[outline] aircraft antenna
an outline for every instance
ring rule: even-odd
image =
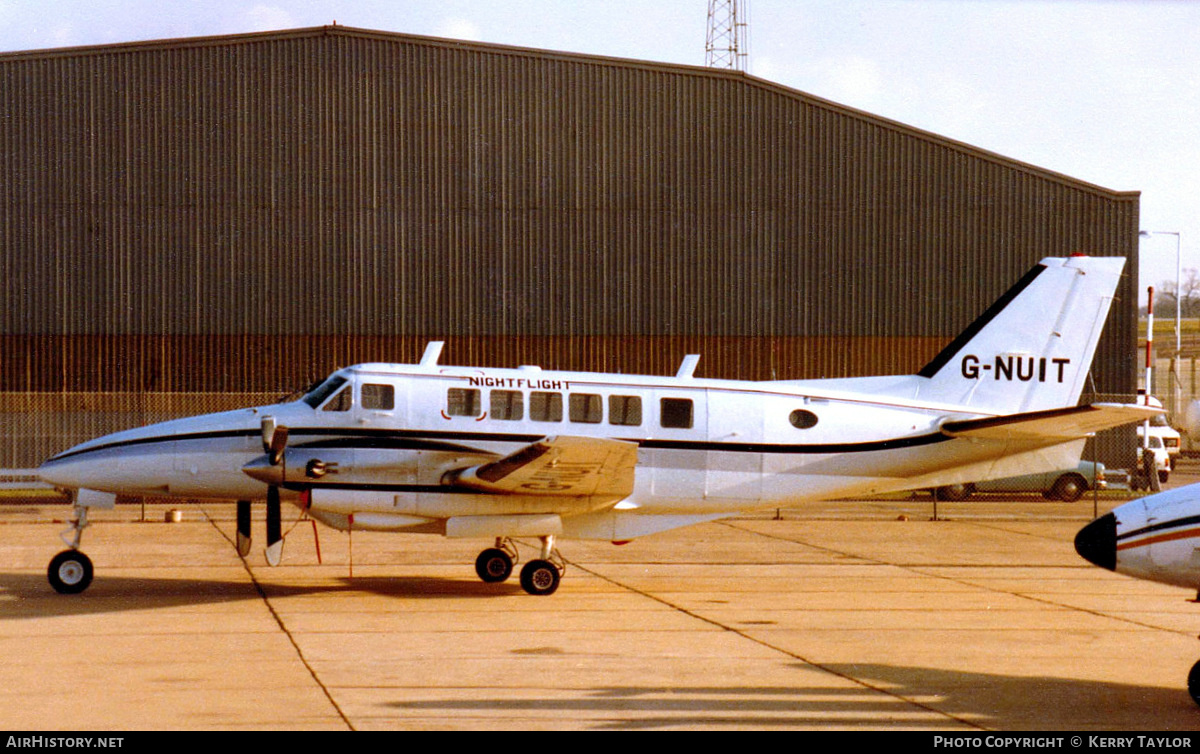
[[[706,63],[707,67],[725,68],[744,72],[748,71],[749,44],[748,39],[749,17],[749,0],[709,0],[706,47]]]

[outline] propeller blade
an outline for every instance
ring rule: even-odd
[[[261,421],[262,444],[264,452],[269,454],[277,426],[276,419],[272,416],[268,415],[263,417]]]
[[[272,566],[278,566],[282,558],[283,539],[281,531],[281,505],[279,488],[275,486],[268,487],[267,505],[266,509],[267,513],[266,525],[267,531],[267,547],[265,553],[268,564]]]
[[[272,567],[277,566],[281,563],[282,559],[283,541],[281,540],[272,545],[268,546],[265,551],[265,556],[268,563]]]
[[[236,548],[239,556],[244,557],[250,552],[251,546],[251,508],[250,501],[246,500],[239,500],[237,503],[237,537]]]
[[[272,465],[277,465],[281,462],[288,439],[288,427],[278,424],[274,416],[263,416],[261,423],[261,428],[263,448]]]
[[[288,428],[285,426],[280,426],[275,430],[269,450],[269,455],[273,464],[278,465],[281,461],[287,445],[288,437]]]

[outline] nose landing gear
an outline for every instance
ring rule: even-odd
[[[86,506],[75,505],[75,518],[71,523],[71,527],[62,533],[62,538],[70,549],[58,553],[50,562],[47,573],[49,582],[56,591],[62,594],[77,594],[87,589],[93,578],[94,570],[90,558],[78,550],[83,529],[88,525]]]
[[[56,591],[62,594],[76,594],[85,590],[91,583],[93,576],[93,567],[89,557],[77,550],[66,550],[58,554],[51,560],[48,570],[48,578],[51,585]]]

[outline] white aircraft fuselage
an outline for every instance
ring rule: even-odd
[[[270,482],[279,482],[287,498],[306,505],[313,515],[337,526],[337,516],[354,513],[361,526],[369,513],[372,528],[410,528],[414,517],[444,518],[512,513],[579,514],[593,507],[587,496],[571,499],[560,478],[546,482],[554,497],[530,485],[531,500],[514,506],[509,498],[448,485],[447,473],[501,458],[543,438],[564,435],[615,440],[637,446],[633,485],[621,508],[642,514],[723,515],[851,494],[871,494],[911,488],[962,477],[973,480],[1002,460],[1003,448],[945,435],[939,426],[949,418],[989,417],[957,406],[834,391],[800,383],[763,383],[515,369],[423,368],[412,365],[366,364],[342,369],[330,376],[350,397],[316,392],[299,401],[169,421],[98,438],[53,458],[42,467],[43,477],[65,487],[80,487],[121,494],[226,499],[264,500]],[[266,415],[290,430],[285,464],[276,475],[245,468],[263,455],[261,424]],[[317,477],[307,467],[314,461],[337,467]],[[366,406],[380,392],[392,396],[386,407]],[[1004,471],[1027,468],[1010,456]],[[955,473],[962,466],[982,468]],[[584,524],[577,536],[589,536]]]
[[[1189,589],[1200,599],[1200,484],[1194,484],[1127,502],[1091,522],[1076,534],[1075,547],[1080,556],[1097,566],[1136,578]],[[1190,671],[1187,682],[1189,694],[1200,705],[1200,661]]]
[[[418,364],[363,364],[341,369],[297,401],[165,422],[97,438],[52,457],[40,468],[44,479],[76,493],[83,520],[88,507],[111,505],[118,494],[239,500],[239,532],[248,540],[249,500],[268,501],[268,544],[278,542],[278,501],[289,500],[315,518],[336,528],[443,533],[448,536],[495,538],[500,550],[509,537],[536,536],[543,541],[542,561],[550,561],[555,536],[619,541],[728,515],[834,497],[926,488],[1075,466],[1086,436],[1160,411],[1140,406],[1076,405],[1125,260],[1075,257],[1043,260],[918,374],[888,377],[759,382],[694,378],[697,356],[688,356],[673,377],[438,365],[441,343],[431,343]],[[505,568],[476,563],[482,577],[498,576]],[[557,586],[557,575],[545,571],[548,592]]]
[[[1186,588],[1200,592],[1200,485],[1190,485],[1124,503],[1090,523],[1077,534],[1075,544],[1079,554],[1093,564],[1136,578]]]

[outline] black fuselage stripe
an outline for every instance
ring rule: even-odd
[[[508,493],[501,491],[492,491],[438,484],[382,484],[366,482],[358,483],[335,483],[312,481],[301,482],[285,481],[281,486],[289,491],[300,492],[327,490],[405,493],[420,493],[470,495],[503,495]]]
[[[1193,525],[1200,524],[1200,515],[1193,515],[1153,524],[1118,535],[1117,539],[1118,541],[1137,537],[1154,532],[1158,532],[1174,528]]]
[[[76,456],[106,450],[165,442],[218,439],[227,438],[261,436],[261,430],[227,430],[219,431],[173,435],[161,435],[109,443],[92,447],[66,451],[50,458],[47,463],[55,462]]]
[[[450,445],[445,441],[532,443],[548,435],[424,431],[317,428],[295,428],[290,430],[291,447],[304,447],[306,436],[335,437],[340,439],[316,441],[315,447],[394,447],[400,450],[403,443],[411,443],[410,449],[432,449],[486,452],[479,449]],[[852,453],[891,450],[925,446],[954,439],[940,433],[856,443],[815,444],[775,444],[624,438],[605,438],[635,443],[642,448],[651,449],[774,454],[813,454]],[[258,429],[156,436],[110,443],[90,448],[64,452],[46,461],[52,463],[84,454],[165,442],[199,441],[235,437],[258,437],[260,433]]]

